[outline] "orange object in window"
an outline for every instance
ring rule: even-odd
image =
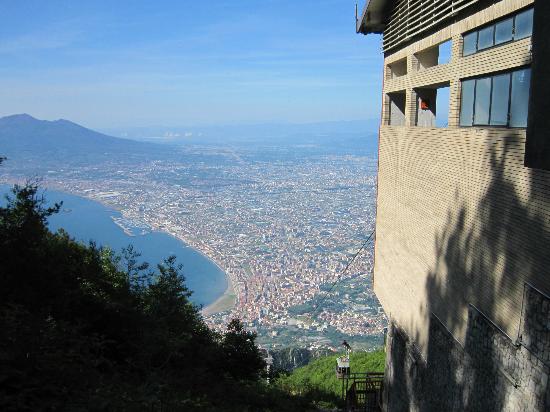
[[[420,106],[422,110],[429,110],[429,100],[427,99],[421,99],[421,104]]]

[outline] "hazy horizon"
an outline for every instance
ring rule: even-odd
[[[0,57],[4,62],[0,71],[0,116],[18,113],[28,113],[37,118],[50,120],[64,118],[94,129],[161,126],[166,127],[271,123],[313,123],[323,121],[367,120],[379,116],[382,56],[377,36],[365,37],[355,33],[354,1],[293,2],[280,0],[259,3],[219,1],[207,3],[164,1],[153,4],[146,2],[97,2],[86,4],[64,1],[12,3],[4,5],[0,30]]]

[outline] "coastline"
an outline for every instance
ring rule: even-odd
[[[224,270],[228,285],[226,289],[222,295],[212,303],[206,306],[201,309],[201,313],[203,316],[207,316],[228,310],[234,308],[236,301],[236,296],[231,278],[227,274]]]
[[[236,296],[232,279],[216,259],[209,255],[203,250],[180,234],[175,233],[163,227],[154,227],[157,226],[146,223],[152,231],[156,231],[171,236],[182,243],[184,247],[189,247],[203,256],[215,265],[223,274],[227,283],[225,290],[220,296],[211,303],[201,308],[200,311],[203,316],[207,316],[232,309],[236,303]],[[105,207],[117,212],[123,217],[128,218],[123,210],[117,208],[112,205],[105,202],[100,198],[91,197],[83,193],[76,193],[65,188],[60,188],[55,185],[51,186],[46,185],[44,189],[48,189],[56,191],[63,192],[99,203]],[[111,216],[111,220],[128,236],[134,236],[136,235]],[[10,186],[15,184],[5,181],[0,184]]]
[[[150,229],[159,232],[168,234],[184,244],[184,246],[189,247],[202,255],[211,262],[223,273],[227,283],[227,286],[224,292],[216,300],[200,309],[200,313],[204,316],[207,316],[233,309],[236,304],[236,296],[233,281],[226,271],[218,262],[218,261],[196,245],[184,237],[165,228],[156,227],[149,225]],[[77,194],[79,196],[98,202],[119,212],[124,218],[125,216],[124,210],[119,210],[108,204],[102,202],[101,200]],[[118,226],[122,228],[123,227],[116,222]]]
[[[200,311],[203,316],[207,316],[226,311],[234,308],[236,303],[236,296],[233,281],[224,268],[219,264],[217,260],[195,245],[183,237],[177,235],[168,231],[164,231],[180,241],[188,247],[190,247],[212,262],[224,274],[227,284],[226,288],[222,295],[217,298],[214,302],[202,307]]]
[[[163,227],[155,227],[155,225],[147,224],[151,230],[167,234],[182,242],[184,246],[189,247],[199,253],[214,264],[224,275],[227,283],[227,286],[224,292],[213,302],[201,308],[200,312],[203,316],[207,316],[226,311],[234,308],[236,303],[236,296],[233,281],[224,268],[219,264],[217,260],[208,254],[194,243],[194,242],[190,241],[180,234],[172,232]],[[122,216],[128,218],[125,215],[124,210],[119,210],[110,205],[101,202],[101,200],[80,195],[77,195],[100,203],[107,207],[110,207],[119,212]],[[116,222],[118,226],[122,228],[123,227]]]

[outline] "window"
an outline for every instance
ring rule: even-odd
[[[530,77],[530,68],[526,68],[507,73],[462,81],[462,86],[460,120],[460,126],[493,126],[526,127],[527,123]]]
[[[467,80],[462,82],[461,108],[460,117],[460,126],[471,126],[473,117],[473,107],[475,87],[475,80]]]
[[[503,74],[492,78],[491,110],[491,120],[489,124],[499,126],[506,126],[508,119],[509,94],[510,86],[510,74]]]
[[[436,122],[435,126],[441,128],[448,127],[449,109],[450,94],[450,90],[449,86],[445,86],[437,89],[436,99]]]
[[[473,125],[485,125],[489,124],[489,113],[491,101],[491,85],[493,79],[489,78],[476,79],[476,84],[474,102],[474,118]]]
[[[500,22],[495,25],[495,43],[496,45],[507,42],[513,40],[513,18],[509,18]]]
[[[524,69],[512,73],[511,103],[510,108],[510,127],[526,127],[527,125],[528,104],[530,80],[530,69]]]
[[[478,32],[478,45],[477,43],[478,50],[482,50],[483,49],[488,48],[494,45],[494,26],[490,26],[488,27],[483,29]]]
[[[439,49],[438,64],[437,62],[438,65],[450,63],[452,52],[452,44],[451,40],[446,41],[446,42],[439,44],[438,49]]]
[[[516,40],[522,39],[532,35],[533,9],[531,8],[517,14],[477,30],[463,35],[463,56],[467,56],[488,48],[501,44]]]
[[[475,53],[477,50],[477,32],[474,32],[464,35],[463,40],[463,55],[466,56]]]
[[[529,9],[519,14],[515,17],[514,39],[519,39],[531,36],[532,32],[533,14],[533,9]]]

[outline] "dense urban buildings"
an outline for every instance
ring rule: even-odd
[[[379,163],[374,288],[389,319],[384,410],[483,411],[550,410],[550,327],[550,174],[548,102],[548,21],[550,13],[547,0],[433,0],[369,0],[357,20],[358,33],[383,33],[384,71],[382,119],[379,135]]]
[[[344,338],[358,348],[368,349],[381,345],[386,320],[372,289],[356,286],[372,284],[372,243],[345,273],[341,272],[374,228],[376,187],[376,158],[373,151],[354,146],[355,154],[332,147],[320,150],[317,146],[307,146],[297,138],[290,147],[273,142],[242,146],[227,143],[222,145],[191,145],[187,143],[164,150],[157,144],[146,151],[160,150],[159,154],[132,155],[95,156],[93,162],[70,159],[49,162],[48,157],[12,159],[0,169],[0,180],[6,182],[23,181],[33,175],[41,177],[41,186],[74,193],[110,206],[121,212],[123,217],[114,221],[128,233],[155,230],[169,233],[205,254],[219,265],[229,278],[230,288],[217,302],[204,308],[203,313],[208,324],[218,330],[224,330],[231,319],[237,317],[258,334],[258,341],[263,347],[282,348],[290,346],[311,349],[336,349]],[[137,143],[128,141],[130,148]]]

